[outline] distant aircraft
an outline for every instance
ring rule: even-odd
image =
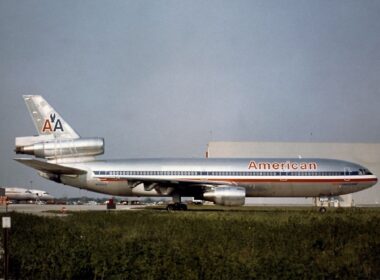
[[[42,190],[31,190],[24,188],[5,188],[5,196],[6,196],[8,200],[19,201],[47,201],[52,200],[55,198],[47,192]]]
[[[21,201],[28,201],[33,200],[35,199],[35,195],[29,190],[24,188],[15,188],[11,187],[13,188],[5,188],[5,196],[6,196],[8,200]]]
[[[32,158],[16,158],[15,160],[39,171],[39,175],[53,181],[101,193],[122,196],[172,196],[175,203],[168,205],[168,210],[186,210],[187,206],[181,203],[181,197],[186,196],[213,202],[218,205],[235,206],[244,205],[246,197],[320,197],[341,195],[359,191],[377,184],[377,177],[366,168],[358,164],[340,160],[307,158],[238,158],[214,159],[210,158],[192,159],[162,159],[95,160],[95,156],[104,154],[104,140],[100,138],[81,138],[67,122],[39,95],[28,95],[24,98],[39,135],[27,137],[16,137],[16,154],[28,154],[45,160],[39,160]]]

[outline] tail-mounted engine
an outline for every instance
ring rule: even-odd
[[[26,154],[33,155],[39,158],[51,159],[55,159],[77,157],[82,157],[95,156],[100,155],[104,153],[104,138],[89,138],[67,139],[56,139],[40,142],[34,142],[39,138],[38,136],[33,140],[34,137],[22,137],[16,138],[16,145],[15,152],[18,154]]]

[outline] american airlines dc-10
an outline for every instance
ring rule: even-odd
[[[181,197],[186,196],[213,202],[218,205],[235,206],[244,205],[246,197],[314,197],[342,195],[359,191],[377,184],[377,178],[367,168],[357,164],[341,160],[308,158],[303,159],[293,158],[239,158],[213,159],[209,158],[193,159],[160,159],[96,160],[95,157],[104,153],[104,140],[100,138],[82,138],[75,131],[40,95],[28,95],[23,97],[39,134],[39,136],[16,137],[16,153],[32,155],[43,160],[31,158],[19,158],[15,160],[39,171],[39,175],[53,181],[101,193],[122,196],[172,196],[175,203],[168,205],[168,210],[186,210],[187,206],[181,203]]]

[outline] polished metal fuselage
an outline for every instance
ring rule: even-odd
[[[170,196],[177,191],[181,195],[191,195],[193,189],[195,194],[199,192],[199,186],[206,188],[221,185],[240,186],[246,188],[246,197],[311,197],[340,195],[359,191],[373,186],[377,181],[377,176],[370,174],[364,174],[365,167],[354,163],[338,160],[320,159],[257,158],[219,159],[140,159],[96,161],[82,163],[64,164],[66,166],[86,170],[88,174],[75,176],[60,176],[63,183],[97,192],[123,196]],[[181,185],[181,188],[176,188],[175,185]]]

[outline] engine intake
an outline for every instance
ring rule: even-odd
[[[213,189],[213,190],[205,192],[203,195],[204,199],[210,201],[214,202],[215,204],[227,206],[241,206],[245,204],[245,199],[246,193],[245,188],[241,187],[223,186],[218,186]]]
[[[100,155],[104,153],[104,138],[81,138],[79,139],[57,139],[50,141],[37,143],[29,145],[21,146],[16,146],[15,150],[17,154],[26,154],[33,155],[40,158],[51,159],[73,157],[78,157],[93,156]]]

